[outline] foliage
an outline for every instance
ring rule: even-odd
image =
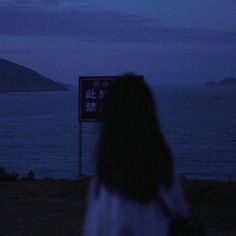
[[[3,167],[0,167],[0,181],[16,181],[18,178],[18,174],[14,171],[10,173],[11,172],[5,171],[7,170]]]
[[[25,175],[27,176],[22,177],[21,180],[26,181],[30,181],[34,180],[34,174],[33,170],[31,170]]]
[[[33,181],[34,179],[34,174],[33,170],[31,170],[26,174],[27,175],[20,178],[19,177],[18,173],[17,173],[14,171],[10,172],[5,169],[5,168],[0,166],[0,181],[15,181],[19,180],[24,181]]]

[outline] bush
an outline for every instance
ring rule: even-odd
[[[16,171],[8,172],[4,167],[0,167],[0,181],[15,181],[19,180],[26,181],[32,181],[36,178],[34,178],[34,174],[33,170],[31,170],[25,175],[27,176],[24,176],[19,179],[18,178],[18,173],[14,172]]]
[[[34,179],[34,174],[33,170],[30,170],[25,177],[22,177],[21,180],[26,181],[33,181]]]
[[[14,171],[10,173],[7,171],[6,170],[4,167],[0,167],[0,181],[17,181],[18,177],[18,174]]]

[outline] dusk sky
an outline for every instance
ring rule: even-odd
[[[229,76],[236,77],[236,0],[183,0],[179,1],[169,0],[119,0],[114,1],[106,0],[26,0],[0,0],[0,58],[4,58],[35,70],[51,79],[71,84],[76,84],[78,76],[114,75],[132,71],[143,75],[150,83],[165,84],[193,83],[198,84],[211,80],[219,80]]]

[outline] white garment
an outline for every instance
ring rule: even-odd
[[[162,207],[157,205],[155,201],[142,205],[126,199],[118,194],[110,193],[105,187],[101,187],[98,198],[95,197],[95,181],[93,181],[90,186],[88,204],[83,233],[83,236],[156,236],[158,235],[163,236],[168,234],[168,223],[169,221],[164,214]],[[176,176],[172,188],[168,190],[161,189],[160,194],[161,196],[168,206],[173,211],[183,216],[187,216],[187,209],[180,184],[179,180]]]

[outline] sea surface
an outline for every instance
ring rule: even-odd
[[[40,179],[45,177],[60,179],[64,178],[71,179],[78,177],[79,163],[79,133],[82,132],[82,167],[83,174],[94,175],[94,152],[99,131],[99,123],[83,123],[79,126],[78,117],[78,93],[75,89],[70,91],[46,92],[0,93],[0,166],[4,166],[8,171],[15,171],[24,176],[29,170],[33,170],[36,178]],[[202,86],[153,86],[152,88],[163,133],[172,151],[175,160],[177,171],[183,176],[194,179],[209,179],[235,181],[236,177],[236,87]]]

